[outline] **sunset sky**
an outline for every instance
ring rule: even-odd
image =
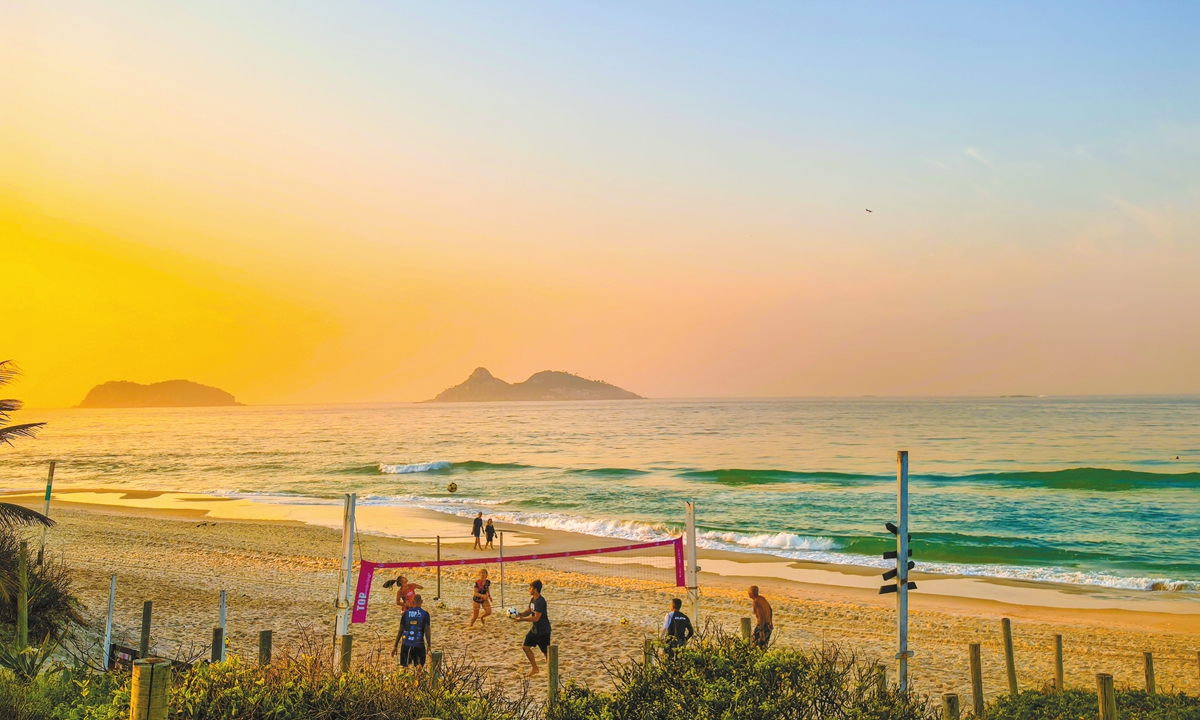
[[[655,397],[1200,393],[1200,4],[1071,4],[729,3],[2,3],[0,7],[0,256],[6,307],[0,322],[0,359],[15,359],[26,374],[13,393],[32,406],[71,406],[100,381],[189,379],[226,389],[248,404],[424,400],[482,366],[513,382],[545,368],[573,371]]]

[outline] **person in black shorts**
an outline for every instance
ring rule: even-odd
[[[423,598],[419,595],[415,595],[413,599],[413,607],[406,609],[402,617],[400,632],[392,651],[393,658],[397,653],[396,645],[400,645],[400,661],[403,668],[411,665],[424,667],[426,660],[426,651],[431,645],[430,614],[422,608]]]
[[[672,610],[666,615],[662,633],[667,644],[668,652],[685,645],[694,635],[694,629],[690,620],[681,610],[682,600],[676,597],[672,602]]]
[[[493,543],[497,531],[491,518],[489,518],[486,523],[485,528],[486,541],[485,545],[485,549],[495,549]]]
[[[523,644],[523,650],[531,665],[530,677],[535,675],[540,671],[531,648],[538,647],[545,657],[551,641],[551,626],[547,613],[547,604],[545,598],[541,594],[543,583],[539,580],[534,580],[529,587],[529,591],[531,598],[528,608],[516,616],[515,620],[532,623],[532,627],[525,637]]]
[[[474,538],[474,549],[478,550],[482,550],[481,537],[483,531],[484,523],[482,512],[479,512],[473,521],[472,528],[472,534]]]

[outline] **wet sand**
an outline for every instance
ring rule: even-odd
[[[340,552],[340,503],[289,504],[172,493],[106,491],[56,491],[52,514],[60,523],[50,534],[48,550],[71,565],[89,616],[102,628],[111,574],[117,574],[116,641],[136,647],[143,600],[154,601],[154,646],[159,655],[189,657],[202,654],[216,625],[219,591],[228,592],[228,632],[232,651],[255,656],[258,630],[273,629],[278,649],[297,642],[304,628],[331,641]],[[1053,635],[1064,635],[1067,686],[1092,688],[1096,672],[1111,672],[1119,685],[1141,686],[1143,651],[1153,650],[1159,688],[1200,692],[1200,599],[1178,593],[1136,592],[940,576],[918,576],[920,590],[911,594],[910,665],[918,690],[969,694],[967,643],[982,642],[986,695],[1006,690],[999,618],[1012,618],[1020,686],[1040,689],[1053,675]],[[744,586],[756,582],[775,607],[777,644],[805,649],[833,642],[873,659],[894,656],[895,597],[878,595],[877,571],[855,567],[789,562],[767,556],[701,552],[702,620],[737,633],[740,617],[749,613]],[[673,571],[636,563],[575,560],[506,565],[506,604],[523,607],[526,581],[539,576],[545,583],[563,676],[603,689],[610,684],[602,663],[640,656],[644,637],[655,635],[670,598],[682,593],[672,585]],[[469,657],[506,688],[517,688],[528,667],[519,648],[528,624],[512,623],[499,612],[482,627],[470,628],[469,584],[477,568],[446,569],[442,572],[442,601],[433,600],[436,575],[429,569],[413,572],[433,618],[434,645],[453,657]],[[359,534],[356,555],[374,560],[433,559],[435,536],[443,535],[443,557],[471,556],[469,520],[423,510],[364,505],[358,508]],[[528,527],[503,525],[507,555],[625,544],[620,541]],[[357,649],[381,643],[389,650],[400,614],[377,576],[367,624],[355,627]],[[31,494],[6,497],[35,507],[41,498]]]

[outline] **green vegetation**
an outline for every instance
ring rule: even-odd
[[[1015,697],[1005,696],[998,698],[988,708],[986,720],[1092,720],[1098,716],[1098,700],[1095,692],[1068,690],[1062,693],[1024,692]],[[1118,717],[1122,720],[1200,720],[1200,698],[1186,695],[1182,693],[1151,695],[1143,691],[1118,691],[1117,696]]]

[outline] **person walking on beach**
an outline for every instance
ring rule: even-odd
[[[672,609],[666,616],[662,631],[663,637],[667,644],[668,653],[684,645],[694,636],[694,630],[690,619],[681,611],[682,603],[681,599],[676,598],[671,601]]]
[[[481,569],[473,585],[473,614],[468,627],[472,627],[477,619],[482,626],[486,617],[492,614],[492,600],[490,594],[490,582],[487,569]],[[481,608],[483,612],[481,616],[480,612]]]
[[[479,512],[473,521],[472,530],[472,534],[474,537],[474,550],[482,550],[481,539],[484,524],[482,512]]]
[[[485,530],[486,540],[485,549],[494,549],[493,542],[497,532],[492,520],[490,517],[486,523]]]
[[[403,615],[399,631],[391,655],[395,657],[399,645],[401,667],[407,667],[411,665],[424,667],[426,663],[426,650],[431,647],[430,614],[422,608],[423,600],[420,595],[415,595],[413,599],[413,607],[406,609]]]
[[[414,607],[414,601],[417,590],[423,589],[422,585],[407,582],[407,578],[401,574],[397,579],[388,581],[384,583],[384,588],[391,588],[394,584],[397,588],[396,605],[408,609]]]
[[[523,642],[523,650],[531,665],[530,676],[535,676],[539,670],[532,648],[537,647],[545,657],[551,640],[551,626],[547,613],[547,604],[545,598],[541,594],[543,583],[539,580],[535,580],[529,586],[529,591],[531,598],[528,608],[513,619],[519,622],[528,622],[533,623]]]
[[[767,649],[773,629],[773,611],[769,602],[760,594],[758,586],[750,586],[748,594],[753,604],[753,611],[755,622],[752,639],[754,645],[759,648]]]

